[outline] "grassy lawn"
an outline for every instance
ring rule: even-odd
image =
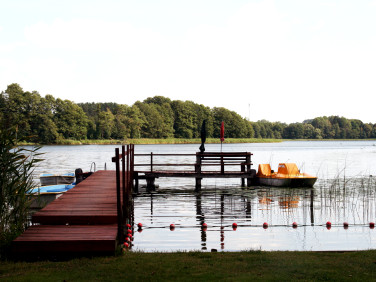
[[[45,280],[52,281],[114,281],[118,280],[127,281],[202,281],[235,280],[245,281],[254,280],[351,280],[368,281],[376,279],[376,251],[349,252],[345,253],[327,252],[272,252],[250,251],[252,252],[221,253],[188,252],[178,253],[147,253],[131,252],[118,256],[110,257],[82,258],[58,262],[47,261],[33,262],[16,262],[4,261],[0,262],[0,280],[9,281],[41,281]]]

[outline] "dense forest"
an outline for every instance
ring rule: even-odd
[[[81,103],[77,104],[68,100],[55,99],[52,95],[47,95],[43,98],[37,91],[25,92],[18,84],[13,83],[0,93],[0,116],[1,126],[5,128],[14,127],[18,136],[29,136],[29,141],[45,144],[53,144],[65,139],[83,140],[88,139],[112,139],[145,138],[199,138],[202,122],[206,119],[207,137],[219,138],[220,125],[223,120],[226,128],[225,133],[225,138],[265,138],[288,139],[357,139],[376,138],[376,124],[366,123],[356,119],[349,119],[337,116],[319,117],[299,123],[288,124],[279,122],[271,122],[264,120],[253,122],[247,120],[236,113],[225,108],[219,107],[210,108],[190,101],[171,100],[165,97],[157,96],[136,102],[131,106],[114,103]]]

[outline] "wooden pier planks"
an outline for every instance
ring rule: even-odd
[[[12,252],[16,255],[35,255],[54,254],[97,253],[114,253],[116,249],[117,235],[118,230],[117,221],[116,182],[115,171],[98,171],[83,181],[41,210],[32,216],[32,222],[42,224],[29,227],[23,234],[13,241],[12,248]]]
[[[117,224],[116,182],[115,171],[98,171],[72,189],[66,192],[66,193],[32,216],[32,223],[48,224],[50,225],[59,224]]]
[[[113,253],[116,248],[117,225],[56,225],[52,226],[48,225],[38,225],[29,227],[23,234],[13,241],[12,250],[14,254],[31,254],[36,255],[53,254],[85,253]]]

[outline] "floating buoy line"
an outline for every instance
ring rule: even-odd
[[[370,230],[375,228],[375,222],[369,222],[368,224],[362,223],[364,224],[351,224],[351,225],[347,222],[343,222],[343,224],[333,224],[329,221],[325,223],[313,225],[309,224],[302,224],[300,225],[296,222],[294,222],[290,225],[281,225],[283,224],[269,225],[266,221],[261,225],[255,225],[249,224],[239,225],[235,222],[230,225],[214,225],[210,226],[206,223],[203,223],[200,227],[203,231],[207,231],[209,227],[214,228],[220,227],[222,229],[228,227],[232,227],[233,231],[236,231],[238,227],[261,227],[267,229],[270,227],[291,227],[295,229],[299,227],[326,227],[329,231],[333,227],[342,227],[347,230],[351,226],[369,226]],[[197,228],[197,225],[193,226],[179,226],[181,225],[176,226],[173,223],[168,226],[156,227],[155,226],[151,227],[145,226],[141,223],[137,223],[137,232],[141,233],[145,229],[157,229],[168,228],[172,231],[174,231],[176,227],[181,228]],[[132,246],[132,242],[134,238],[134,232],[131,225],[127,223],[126,227],[128,228],[127,235],[123,244],[123,248],[126,249],[130,248]]]

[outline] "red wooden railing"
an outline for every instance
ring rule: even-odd
[[[128,145],[122,145],[122,151],[120,155],[119,148],[115,148],[115,157],[112,158],[112,162],[114,162],[116,167],[116,175],[117,207],[118,229],[118,236],[119,242],[124,242],[124,224],[129,220],[130,216],[130,209],[132,193],[133,178],[134,166],[134,144]],[[121,168],[120,165],[120,160],[121,162]]]

